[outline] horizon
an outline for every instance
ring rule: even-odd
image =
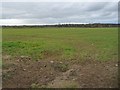
[[[99,23],[59,23],[47,24],[1,24],[0,22],[0,26],[14,26],[27,25],[25,26],[29,25],[27,26],[32,25],[37,25],[35,26],[40,25],[53,25],[66,24],[120,24],[119,22],[111,23],[109,22],[105,23],[101,23],[97,22]]]
[[[51,25],[55,26],[53,25],[58,25],[56,26],[61,25],[68,25],[70,24],[73,25],[71,24],[75,25],[73,24],[77,25],[81,25],[94,24],[106,24],[104,25],[108,24],[112,24],[117,25],[118,24],[119,26],[119,23],[57,23],[59,24],[55,23],[57,24],[19,24],[15,25],[16,24],[10,24],[0,25],[1,26],[46,26],[47,25],[47,26]]]

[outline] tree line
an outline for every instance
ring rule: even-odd
[[[42,27],[40,28],[47,27],[78,27],[87,28],[85,27],[91,28],[104,27],[119,27],[120,25],[120,24],[106,24],[96,23],[94,24],[63,24],[49,25],[19,25],[21,26],[17,25],[10,26],[8,25],[4,25],[1,27],[32,27],[30,28],[35,27]]]

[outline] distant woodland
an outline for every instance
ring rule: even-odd
[[[105,27],[119,27],[120,25],[120,24],[106,24],[96,23],[94,24],[63,24],[49,25],[10,25],[12,26],[8,25],[4,25],[1,27],[19,27],[17,26],[22,27],[32,27],[30,28],[35,27],[42,27],[40,28],[45,27],[75,27],[88,28],[95,28],[100,27],[98,28],[102,27],[100,28]]]

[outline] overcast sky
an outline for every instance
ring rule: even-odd
[[[67,23],[117,23],[118,17],[118,2],[2,2],[2,7],[0,4],[0,9],[2,9],[2,17],[0,17],[0,24],[50,24]]]

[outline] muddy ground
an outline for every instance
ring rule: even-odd
[[[30,57],[24,56],[18,57],[14,57],[14,58],[8,55],[4,55],[3,58],[3,72],[2,76],[3,82],[3,88],[117,88],[118,86],[118,65],[117,61],[114,60],[103,62],[91,60],[87,60],[82,62],[77,62],[74,60],[69,61],[65,60],[60,61],[58,60],[50,60],[50,59],[34,61]]]

